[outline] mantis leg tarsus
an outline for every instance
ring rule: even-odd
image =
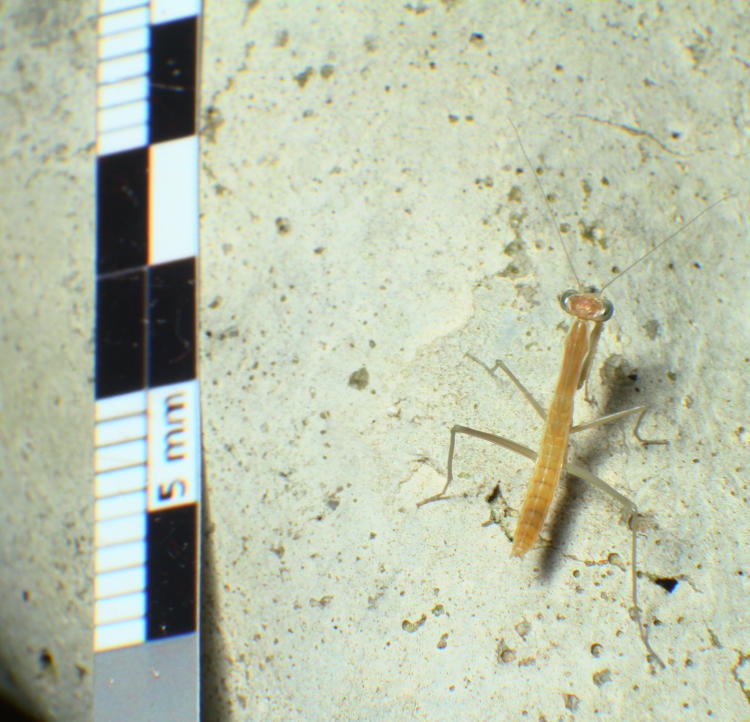
[[[640,424],[643,418],[649,409],[649,406],[643,406],[632,432],[635,438],[640,442],[642,446],[646,447],[650,445],[668,445],[668,440],[664,439],[645,439],[640,436],[639,431]]]

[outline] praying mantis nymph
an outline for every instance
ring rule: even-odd
[[[641,515],[633,502],[585,468],[567,461],[569,434],[638,414],[633,433],[642,444],[663,444],[667,442],[641,439],[637,431],[648,406],[643,405],[610,414],[577,426],[572,426],[574,393],[583,387],[589,375],[603,325],[613,315],[613,304],[603,296],[604,289],[675,237],[725,198],[715,201],[619,273],[599,290],[583,286],[574,268],[551,206],[538,177],[532,172],[544,199],[558,239],[577,284],[577,290],[568,290],[559,297],[560,305],[574,320],[564,342],[562,362],[555,391],[547,413],[503,362],[498,360],[492,369],[468,354],[492,375],[498,367],[509,377],[545,422],[538,452],[504,437],[459,425],[451,428],[446,483],[440,492],[419,502],[417,507],[444,498],[453,477],[453,459],[456,434],[463,434],[489,441],[534,460],[535,465],[520,512],[513,537],[511,556],[523,556],[532,546],[538,537],[560,478],[564,471],[596,487],[611,497],[620,505],[631,534],[631,616],[638,625],[639,635],[650,657],[664,669],[664,663],[651,647],[637,600],[636,541]],[[511,123],[527,165],[532,165],[516,129]]]

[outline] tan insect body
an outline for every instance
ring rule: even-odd
[[[553,399],[549,408],[536,462],[516,527],[511,555],[522,556],[536,541],[565,466],[570,430],[572,425],[574,394],[584,379],[581,372],[585,370],[585,361],[596,350],[590,344],[592,334],[589,320],[576,318],[565,340],[563,359]],[[598,327],[602,322],[595,322]]]
[[[633,433],[642,444],[665,444],[665,441],[644,440],[638,434],[638,427],[648,407],[643,405],[610,414],[577,426],[572,426],[575,391],[582,387],[588,377],[604,322],[613,314],[612,304],[595,289],[583,289],[573,266],[566,246],[554,220],[555,216],[538,178],[534,177],[546,203],[561,246],[580,290],[565,292],[560,299],[561,307],[575,319],[565,339],[561,367],[553,398],[547,413],[504,363],[498,360],[492,369],[468,354],[492,375],[497,368],[502,369],[545,421],[544,429],[538,453],[508,438],[460,425],[452,426],[445,485],[440,492],[419,502],[418,506],[444,498],[453,477],[452,468],[456,434],[463,434],[488,441],[535,460],[535,465],[520,512],[513,538],[512,556],[523,556],[537,540],[550,506],[555,490],[564,471],[584,480],[619,502],[631,532],[632,547],[631,584],[633,606],[631,613],[638,626],[640,637],[649,654],[661,667],[665,665],[650,646],[638,606],[636,582],[636,541],[639,513],[634,503],[586,469],[566,460],[570,433],[638,414]],[[722,198],[707,207],[628,266],[604,286],[609,285],[640,263],[724,199]],[[526,161],[532,166],[515,126],[511,123]]]

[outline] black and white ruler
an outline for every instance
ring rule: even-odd
[[[196,323],[198,227],[198,136],[197,131],[200,0],[100,0],[97,76],[95,412],[95,525],[94,720],[198,720],[199,711],[199,602],[201,462],[199,389],[196,373]]]

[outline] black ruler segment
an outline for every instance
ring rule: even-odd
[[[196,63],[198,26],[196,16],[151,27],[150,68],[149,77],[150,97],[149,143],[155,143],[195,134],[196,114]]]
[[[188,380],[196,377],[195,345],[196,341],[196,290],[195,257],[138,269],[106,275],[97,279],[96,362],[95,394],[97,399]]]
[[[140,267],[147,263],[148,193],[148,147],[141,147],[117,153],[98,157],[96,170],[97,196],[97,273],[101,275],[124,269]]]
[[[99,399],[126,393],[144,388],[146,379],[146,357],[145,274],[140,269],[97,279],[96,287],[96,332],[95,397]]]
[[[149,358],[148,363],[148,386],[153,387],[194,379],[196,375],[196,316],[195,257],[190,257],[179,261],[151,266],[148,273]]]
[[[196,533],[198,526],[198,508],[196,503],[159,512],[153,512],[148,515],[147,542],[150,554],[147,576],[147,639],[153,640],[195,631],[197,623],[197,605],[198,551]]]

